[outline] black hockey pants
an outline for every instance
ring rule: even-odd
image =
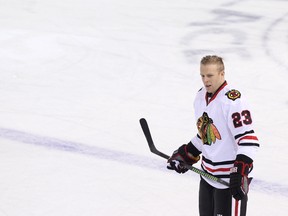
[[[230,192],[230,189],[219,189],[215,188],[208,184],[205,180],[201,178],[199,192],[199,210],[200,216],[231,216],[232,202],[232,196]]]

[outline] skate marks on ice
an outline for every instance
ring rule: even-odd
[[[288,21],[288,12],[279,12],[279,16],[275,17],[266,14],[265,11],[268,6],[264,6],[262,12],[245,11],[237,8],[237,4],[245,4],[245,1],[228,1],[206,12],[209,18],[205,19],[195,20],[189,23],[189,33],[181,39],[181,44],[183,48],[183,52],[189,62],[193,62],[197,61],[204,55],[208,53],[216,54],[220,54],[224,56],[231,56],[231,55],[243,60],[249,60],[254,56],[255,49],[265,53],[272,61],[288,70],[288,65],[287,61],[288,53],[288,29],[287,25]],[[256,26],[264,26],[264,29],[260,28]],[[271,1],[272,5],[276,3]]]
[[[235,55],[239,58],[245,60],[251,58],[251,54],[249,50],[249,38],[247,33],[247,29],[241,27],[248,23],[250,24],[256,24],[262,18],[258,14],[254,14],[249,12],[238,11],[230,6],[234,5],[231,1],[231,4],[227,4],[222,7],[220,6],[208,12],[209,19],[196,21],[189,23],[189,27],[191,28],[191,32],[186,35],[182,40],[181,43],[184,47],[184,54],[190,61],[194,61],[204,55],[208,53],[217,53],[223,55]]]
[[[257,179],[253,179],[252,183],[250,188],[253,190],[266,193],[267,194],[271,194],[276,195],[274,194],[280,195],[286,197],[288,197],[288,187],[287,185],[283,185],[276,183],[268,182],[263,180]]]
[[[132,165],[144,168],[157,170],[164,172],[168,172],[165,166],[165,160],[162,164],[159,159],[155,159],[152,157],[146,157],[142,155],[133,154],[115,150],[113,150],[95,146],[91,146],[80,143],[64,140],[54,138],[50,137],[42,136],[17,130],[5,128],[0,128],[0,138],[25,144],[29,144],[56,150],[85,155],[105,160],[113,161],[124,164]],[[251,189],[256,191],[275,194],[283,196],[288,198],[288,186],[262,180],[254,179],[252,184]],[[191,176],[187,175],[183,175],[183,177],[191,178]],[[148,152],[148,146],[147,149]]]
[[[287,26],[288,20],[288,13],[287,13],[272,21],[268,26],[265,32],[264,32],[262,40],[264,49],[267,55],[268,56],[279,65],[284,67],[287,72],[288,72],[288,64],[287,60],[288,56],[288,24]]]

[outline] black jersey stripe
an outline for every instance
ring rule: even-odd
[[[254,130],[249,130],[251,131],[247,131],[241,134],[238,134],[234,136],[235,140],[237,140],[239,138],[248,134],[252,134],[255,133]]]
[[[225,161],[218,162],[214,162],[208,159],[203,156],[202,155],[202,160],[206,163],[211,165],[214,166],[229,165],[234,164],[235,160]]]
[[[230,174],[226,175],[214,175],[215,177],[223,179],[224,178],[229,178],[230,180]]]
[[[255,146],[260,147],[260,144],[256,143],[239,143],[239,146]]]

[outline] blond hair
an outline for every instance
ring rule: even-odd
[[[212,64],[217,64],[219,67],[219,71],[224,71],[225,67],[224,68],[223,58],[216,55],[209,55],[205,56],[202,58],[200,63],[203,65]]]

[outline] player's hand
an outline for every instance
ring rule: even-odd
[[[248,175],[249,171],[252,166],[253,160],[250,158],[244,155],[238,155],[233,168],[231,169],[230,180],[230,190],[232,195],[236,200],[240,200],[244,198],[247,194],[249,190],[249,186],[250,180],[248,179]]]
[[[179,173],[184,173],[188,171],[188,169],[187,169],[182,161],[175,160],[171,160],[167,165],[167,168],[171,170],[174,170]]]
[[[177,149],[177,150],[173,152],[172,156],[169,158],[167,162],[168,162],[167,168],[173,170],[174,170],[179,173],[184,173],[188,171],[188,170],[185,165],[186,164],[191,165],[197,162],[200,158],[200,156],[195,157],[190,153],[187,150],[187,145],[185,144],[181,146]]]

